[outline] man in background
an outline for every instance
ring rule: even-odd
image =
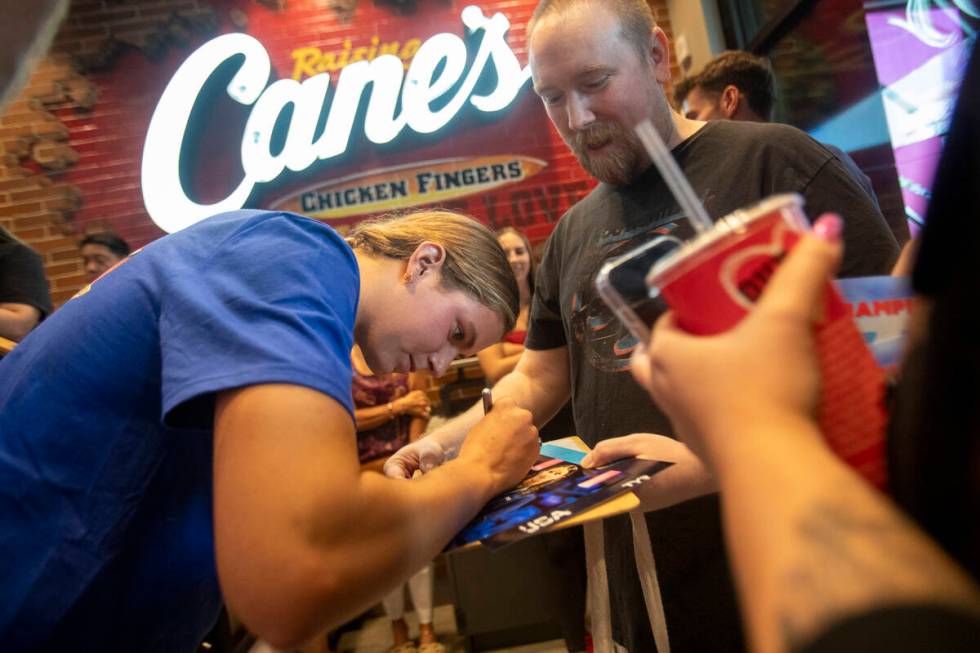
[[[677,106],[686,117],[696,120],[711,120],[726,119],[740,121],[770,122],[775,102],[775,79],[768,60],[743,51],[730,50],[722,53],[713,59],[699,72],[679,82],[674,89],[674,98]]]
[[[88,235],[80,241],[80,249],[84,270],[92,282],[105,272],[129,255],[131,249],[127,242],[113,232],[101,232]]]
[[[675,86],[674,97],[676,105],[684,116],[690,119],[706,121],[726,119],[736,121],[771,122],[776,96],[774,75],[768,60],[743,51],[731,50],[722,53],[713,59],[698,73],[684,80]],[[878,201],[870,180],[847,153],[833,145],[822,143],[835,156],[868,194],[878,209]]]

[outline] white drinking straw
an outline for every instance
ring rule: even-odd
[[[693,189],[668,149],[660,135],[648,120],[644,120],[635,127],[635,131],[648,154],[660,173],[681,208],[687,215],[698,232],[702,233],[712,229],[714,224],[695,194]]]

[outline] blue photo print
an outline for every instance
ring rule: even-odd
[[[541,456],[523,480],[511,490],[494,498],[484,508],[446,547],[447,551],[478,541],[489,548],[494,549],[549,530],[582,512],[631,490],[672,464],[668,462],[633,459],[623,459],[599,468],[587,469],[560,459]]]

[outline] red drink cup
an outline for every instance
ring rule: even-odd
[[[721,333],[735,326],[752,307],[781,261],[808,228],[800,195],[791,194],[771,197],[750,208],[737,211],[719,220],[711,230],[702,234],[656,264],[647,277],[648,286],[657,288],[676,315],[677,324],[692,334],[705,335]],[[883,403],[884,375],[856,327],[836,287],[828,283],[824,318],[815,328],[822,382],[820,425],[830,448],[875,486],[884,489],[886,482],[884,439],[886,416]]]

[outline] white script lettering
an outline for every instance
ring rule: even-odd
[[[467,6],[461,13],[461,21],[472,34],[484,30],[482,42],[468,71],[465,41],[452,33],[435,34],[419,48],[406,73],[401,58],[388,54],[348,65],[339,74],[322,135],[314,141],[316,125],[324,108],[332,79],[328,71],[303,80],[283,79],[267,84],[272,68],[267,50],[253,37],[238,33],[219,36],[195,51],[179,68],[165,90],[150,121],[142,158],[142,185],[145,207],[155,223],[167,232],[178,231],[210,215],[243,207],[257,184],[273,182],[287,169],[298,173],[316,162],[342,155],[348,148],[355,119],[365,88],[371,87],[364,128],[366,138],[377,145],[392,142],[406,127],[420,134],[434,133],[450,122],[468,102],[480,112],[496,112],[510,106],[530,77],[529,69],[522,66],[504,38],[511,24],[502,13],[487,18],[477,6]],[[228,196],[212,204],[200,204],[189,198],[180,180],[180,153],[194,105],[213,72],[230,58],[244,55],[244,61],[225,91],[233,101],[252,108],[243,130],[240,155],[245,176]],[[278,118],[289,105],[293,109],[282,150],[272,154],[272,134]],[[496,75],[496,85],[488,95],[475,95],[476,84],[491,61]],[[431,108],[456,86],[455,94],[438,109]]]

